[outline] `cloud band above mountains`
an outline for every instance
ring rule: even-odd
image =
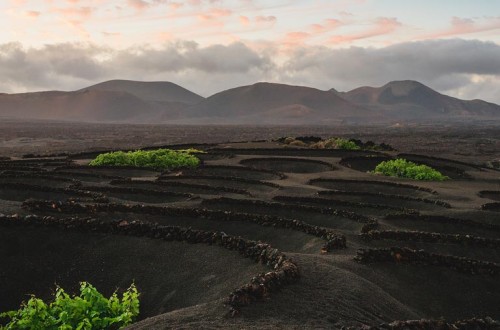
[[[479,98],[500,104],[500,44],[473,40],[452,39],[448,40],[436,40],[402,43],[382,48],[371,48],[355,47],[336,49],[318,46],[300,47],[284,52],[271,44],[260,45],[239,43],[201,47],[193,42],[183,42],[171,43],[161,47],[136,47],[119,50],[92,44],[71,44],[67,43],[47,45],[40,48],[25,48],[21,43],[0,44],[0,92],[16,92],[42,90],[74,90],[100,81],[117,78],[149,81],[154,80],[172,81],[202,95],[207,96],[222,90],[259,81],[268,81],[309,86],[324,89],[348,90],[363,85],[379,86],[391,80],[411,79],[420,81],[441,92],[467,99]]]

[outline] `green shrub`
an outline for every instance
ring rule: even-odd
[[[195,167],[200,164],[200,160],[192,154],[198,153],[202,153],[202,151],[194,149],[179,150],[161,149],[148,151],[141,150],[125,152],[120,151],[101,154],[91,161],[89,165],[94,166],[101,166],[105,165],[118,166],[128,166],[149,167],[161,169],[175,169],[185,167]]]
[[[441,181],[449,179],[447,176],[445,176],[438,171],[428,166],[424,165],[418,165],[412,162],[408,161],[404,159],[396,159],[382,162],[375,167],[374,173],[378,173],[389,176],[414,179],[415,180]]]
[[[362,148],[359,146],[353,141],[347,139],[341,138],[333,138],[326,140],[324,143],[324,148],[331,149],[335,149],[354,150],[359,150]]]
[[[70,330],[75,329],[119,329],[132,323],[139,313],[139,294],[134,283],[125,291],[120,299],[115,291],[108,300],[90,284],[82,281],[80,288],[80,295],[71,297],[60,287],[56,287],[55,300],[49,304],[33,296],[17,310],[0,314],[0,318],[7,318],[11,319],[5,326],[0,328],[5,330],[24,329]]]

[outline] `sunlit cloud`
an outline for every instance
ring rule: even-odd
[[[479,96],[497,100],[500,95],[475,87],[480,86],[497,92],[500,73],[493,68],[500,39],[500,17],[490,15],[500,12],[500,2],[477,0],[474,6],[465,6],[454,0],[434,1],[431,13],[426,6],[414,4],[401,5],[399,0],[370,1],[234,0],[41,0],[8,0],[0,2],[0,75],[0,92],[58,88],[65,89],[80,87],[106,79],[119,78],[154,80],[173,80],[206,95],[225,88],[265,80],[327,88],[345,89],[361,84],[381,84],[392,78],[419,79],[441,90],[469,98]]]
[[[334,44],[345,43],[353,42],[353,41],[370,38],[376,37],[393,33],[403,25],[399,22],[397,18],[393,18],[381,17],[376,20],[374,26],[371,27],[363,31],[350,34],[340,35],[336,35],[330,38],[330,42]]]

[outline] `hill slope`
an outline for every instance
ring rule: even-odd
[[[430,119],[434,117],[445,117],[449,118],[466,117],[496,117],[500,116],[500,106],[480,100],[467,101],[444,95],[416,81],[406,80],[408,81],[393,81],[381,87],[376,88],[372,87],[362,87],[343,93],[335,93],[338,95],[358,105],[369,108],[373,110],[390,111],[392,117],[396,118],[411,119],[417,118],[424,119]]]
[[[364,122],[375,118],[371,112],[349,102],[330,92],[307,87],[295,86],[271,83],[257,83],[257,84],[230,89],[216,94],[206,99],[197,105],[189,109],[188,113],[191,118],[202,118],[207,121],[217,121],[233,123],[254,123],[267,124],[286,123],[301,124],[338,122],[344,120],[353,120],[357,122]]]
[[[173,105],[169,107],[161,106],[143,100],[129,93],[108,91],[88,90],[75,92],[45,92],[14,94],[0,94],[0,117],[27,119],[42,119],[97,122],[150,122],[164,117],[166,113],[177,116],[180,110]]]
[[[109,91],[126,92],[131,94],[146,101],[161,102],[178,102],[191,105],[198,103],[205,98],[171,82],[148,82],[125,80],[111,80],[87,87],[81,90],[94,90]]]
[[[56,91],[13,94],[0,94],[0,117],[31,119],[41,119],[98,122],[125,122],[130,123],[159,122],[177,119],[185,108],[204,99],[200,96],[171,82],[142,82],[122,80],[111,80],[72,92],[62,92]]]

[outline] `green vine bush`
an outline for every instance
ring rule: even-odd
[[[126,152],[120,151],[100,154],[95,159],[91,161],[89,165],[94,166],[127,166],[148,167],[169,170],[187,167],[188,168],[192,168],[197,167],[200,163],[200,159],[193,154],[204,152],[196,149],[175,150],[167,149],[158,149],[149,151],[139,150]]]
[[[433,181],[443,181],[449,179],[449,177],[445,176],[438,171],[426,165],[419,165],[410,161],[403,159],[399,158],[399,159],[384,161],[377,165],[373,173],[383,174],[382,175],[418,180]]]
[[[100,329],[119,329],[132,323],[139,314],[139,294],[134,283],[125,291],[120,299],[115,291],[108,300],[90,284],[82,281],[80,288],[80,295],[71,297],[60,287],[56,288],[54,301],[48,304],[42,300],[33,296],[16,311],[12,311],[0,314],[0,318],[6,318],[10,321],[4,326],[0,325],[0,329],[5,330],[31,329],[42,330],[77,330]]]

